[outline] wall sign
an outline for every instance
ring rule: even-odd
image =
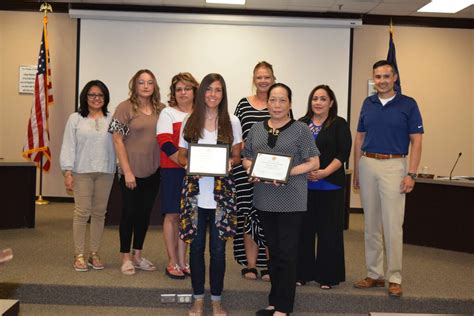
[[[19,93],[26,94],[34,94],[35,79],[37,71],[37,66],[35,65],[31,65],[29,66],[19,66]]]

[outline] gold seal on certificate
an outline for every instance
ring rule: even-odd
[[[264,152],[258,152],[256,157],[252,165],[250,176],[257,178],[261,180],[272,181],[276,181],[282,183],[286,183],[288,180],[291,164],[293,157],[289,155],[284,155],[272,153]]]
[[[188,156],[187,175],[210,176],[228,176],[229,160],[229,145],[201,144],[190,143],[188,150],[189,151]]]

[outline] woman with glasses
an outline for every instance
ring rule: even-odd
[[[221,305],[221,297],[224,285],[225,265],[225,253],[226,239],[234,237],[236,226],[236,211],[235,188],[232,176],[207,176],[197,177],[188,175],[185,179],[181,205],[181,213],[180,238],[190,244],[190,252],[191,280],[195,302],[193,308],[189,312],[189,316],[200,316],[204,315],[205,260],[206,232],[209,226],[209,248],[210,258],[209,277],[213,316],[223,316],[228,315]],[[204,77],[197,92],[194,111],[183,123],[180,137],[178,158],[181,165],[186,166],[188,162],[188,154],[189,144],[216,144],[227,145],[230,149],[229,170],[236,164],[240,163],[241,137],[241,129],[239,121],[235,116],[229,115],[225,81],[220,74],[211,73]]]
[[[180,208],[180,202],[183,179],[185,175],[185,169],[178,162],[179,135],[182,122],[187,115],[192,112],[196,92],[199,84],[189,72],[176,74],[171,80],[169,106],[162,110],[157,125],[157,139],[161,149],[161,162],[160,207],[161,212],[164,216],[163,229],[164,240],[168,256],[168,264],[164,273],[173,279],[184,279],[186,275],[190,275],[191,271],[189,266],[186,262],[186,256],[187,244],[178,238],[178,231]]]
[[[103,269],[104,265],[98,254],[102,237],[107,204],[113,181],[113,175],[115,171],[115,155],[111,136],[107,131],[111,119],[107,109],[109,101],[109,91],[104,83],[98,80],[92,80],[85,85],[80,94],[80,103],[78,111],[70,115],[65,128],[60,155],[60,165],[65,177],[64,181],[66,190],[73,192],[75,205],[73,220],[73,231],[75,254],[73,267],[76,271],[83,272],[88,271],[88,267],[97,270]],[[86,262],[84,247],[87,224],[90,217],[90,253]]]
[[[108,131],[113,134],[113,140],[119,163],[120,183],[122,192],[123,206],[119,228],[120,240],[120,250],[122,257],[121,272],[126,275],[134,275],[136,269],[147,271],[156,271],[155,265],[142,256],[142,250],[149,223],[150,216],[159,187],[160,148],[156,140],[156,126],[161,110],[166,106],[160,102],[160,94],[155,76],[150,70],[142,69],[133,76],[129,83],[129,98],[118,105]]]

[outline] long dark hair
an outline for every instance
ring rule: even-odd
[[[208,88],[213,82],[218,81],[222,84],[222,99],[218,107],[218,114],[217,118],[218,122],[218,143],[231,144],[233,143],[233,134],[232,127],[228,110],[228,106],[226,86],[224,79],[220,74],[214,73],[210,73],[203,78],[196,94],[194,110],[188,119],[183,131],[183,136],[186,141],[189,142],[197,143],[200,138],[202,138],[202,133],[205,125],[206,109],[205,95]]]
[[[312,100],[314,95],[317,90],[321,89],[325,90],[329,97],[330,101],[333,101],[332,105],[329,109],[328,116],[324,122],[322,127],[323,129],[328,127],[335,121],[337,117],[338,107],[337,100],[335,94],[331,88],[327,85],[322,84],[317,86],[313,88],[309,95],[308,100],[307,111],[302,120],[311,120],[313,116],[312,105]]]
[[[110,100],[110,96],[109,91],[106,85],[102,81],[98,80],[92,80],[87,83],[83,88],[80,94],[79,102],[79,106],[78,113],[83,117],[87,117],[89,113],[88,99],[87,95],[89,91],[93,86],[97,86],[101,91],[104,95],[104,103],[101,109],[104,115],[107,116],[108,112],[107,106]]]

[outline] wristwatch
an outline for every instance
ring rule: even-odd
[[[418,174],[414,173],[409,172],[408,171],[407,176],[410,176],[414,181],[416,179],[417,175]]]

